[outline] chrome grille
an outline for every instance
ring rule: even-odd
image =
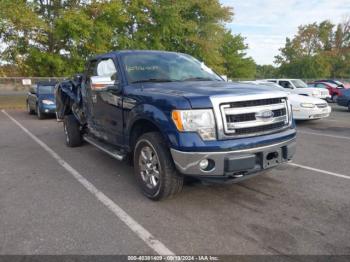
[[[288,105],[287,101],[285,97],[284,97],[243,101],[224,103],[220,104],[220,109],[223,121],[223,127],[224,135],[230,137],[250,136],[262,134],[271,133],[289,126],[290,120]]]
[[[229,104],[231,108],[242,107],[258,106],[267,105],[273,104],[282,103],[282,98],[271,98],[267,99],[256,100],[246,101],[241,101],[233,102],[229,103]]]
[[[241,135],[263,132],[279,129],[284,127],[286,123],[280,122],[276,123],[262,126],[251,127],[247,128],[242,128],[237,130],[236,133],[236,134]]]

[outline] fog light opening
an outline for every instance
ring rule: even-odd
[[[279,155],[278,152],[271,152],[273,153],[269,153],[266,157],[267,160],[270,160],[278,158]]]
[[[209,159],[204,159],[199,162],[199,166],[202,171],[209,171],[213,170],[215,166],[215,162],[213,160]]]

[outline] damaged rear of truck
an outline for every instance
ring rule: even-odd
[[[65,80],[57,84],[55,88],[56,112],[56,116],[58,121],[63,121],[65,115],[73,114],[82,126],[86,124],[86,123],[83,111],[81,92],[81,86],[82,74],[78,74],[73,76],[72,80]]]

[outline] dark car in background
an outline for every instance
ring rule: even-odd
[[[350,112],[350,89],[342,89],[341,92],[340,96],[338,97],[337,104],[341,106],[347,107],[349,112]]]
[[[344,89],[344,86],[345,85],[328,82],[315,81],[315,82],[308,83],[309,88],[310,87],[323,88],[328,89],[331,99],[330,100],[335,103],[336,103],[338,98],[341,94],[341,89]],[[328,102],[330,102],[329,100]]]
[[[341,82],[337,80],[333,79],[321,79],[323,80],[318,80],[314,81],[315,83],[318,82],[324,82],[334,84],[337,86],[341,87],[345,87],[344,83]]]
[[[55,85],[58,83],[50,81],[51,82],[39,82],[30,88],[29,93],[28,91],[26,102],[28,114],[32,114],[36,113],[38,119],[42,119],[46,116],[51,114],[55,114],[56,108],[54,93]]]

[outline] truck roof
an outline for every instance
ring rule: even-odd
[[[88,60],[93,60],[107,58],[112,56],[116,56],[120,54],[135,53],[182,53],[180,52],[176,52],[160,50],[140,50],[134,49],[136,50],[126,50],[114,51],[103,54],[100,54],[92,57]]]

